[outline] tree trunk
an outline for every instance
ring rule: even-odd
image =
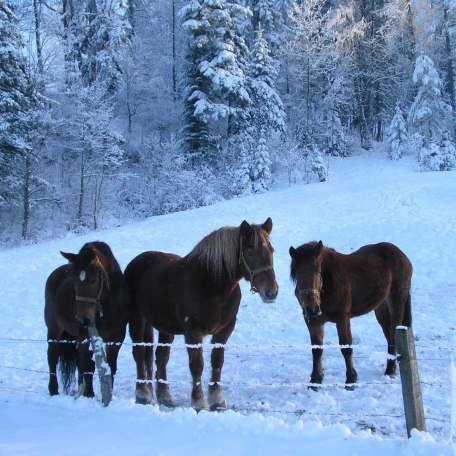
[[[37,61],[38,71],[41,76],[44,71],[43,65],[42,52],[41,32],[40,9],[38,5],[38,0],[33,0],[33,6],[35,25],[35,40],[37,56]]]
[[[31,181],[31,160],[29,154],[25,153],[24,172],[23,195],[23,208],[22,231],[22,240],[28,240],[29,236],[30,207],[31,201],[31,187],[30,189]]]
[[[77,216],[77,220],[78,226],[83,226],[83,207],[85,188],[85,152],[83,147],[81,154],[80,180],[79,191],[79,198]]]
[[[445,1],[444,12],[445,45],[446,59],[447,57],[447,71],[445,84],[445,88],[450,97],[450,101],[453,112],[452,118],[453,122],[452,134],[453,140],[455,140],[456,110],[455,87],[455,62],[453,48],[454,50],[454,43],[452,43],[451,29],[454,28],[454,24],[451,23],[449,15],[450,13],[447,5]]]
[[[177,70],[176,66],[177,66],[176,43],[176,19],[175,4],[174,0],[172,2],[172,59],[173,63],[172,72],[173,96],[175,102],[178,98],[177,89]]]

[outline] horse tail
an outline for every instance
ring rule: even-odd
[[[71,388],[75,383],[75,373],[77,365],[77,358],[78,354],[77,347],[75,342],[72,342],[75,340],[71,335],[66,332],[64,332],[61,340],[69,341],[67,342],[60,343],[59,364],[59,371],[63,384],[63,389],[66,394],[69,394]]]
[[[409,291],[405,303],[404,313],[402,323],[402,325],[407,327],[411,327],[412,323],[411,301],[411,295]]]

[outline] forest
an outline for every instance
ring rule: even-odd
[[[118,225],[130,220],[184,210],[251,193],[263,193],[279,186],[327,180],[328,156],[346,157],[359,150],[376,151],[382,143],[391,161],[413,154],[418,171],[446,171],[456,168],[455,128],[456,4],[454,0],[11,0],[0,0],[0,247]]]

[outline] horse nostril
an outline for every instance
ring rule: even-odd
[[[277,297],[278,291],[269,289],[267,289],[265,293],[265,296],[269,299],[273,300],[274,299]]]

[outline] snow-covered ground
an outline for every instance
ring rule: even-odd
[[[178,455],[196,453],[200,455],[253,454],[388,455],[452,455],[455,435],[451,428],[452,377],[451,360],[454,352],[456,325],[456,172],[417,173],[409,156],[396,163],[375,155],[331,160],[329,182],[304,185],[230,201],[192,211],[153,218],[116,229],[0,251],[0,455],[66,455],[93,454]],[[223,380],[229,410],[223,413],[195,412],[189,408],[190,378],[182,337],[176,339],[169,367],[169,380],[179,407],[173,411],[134,404],[135,367],[128,343],[121,348],[113,400],[107,408],[102,407],[97,384],[97,400],[65,396],[49,397],[47,390],[46,332],[43,317],[43,290],[48,273],[64,262],[58,251],[78,251],[83,243],[96,239],[109,243],[122,268],[141,251],[152,249],[186,254],[202,237],[220,226],[239,224],[244,219],[258,224],[270,216],[273,220],[272,242],[275,248],[275,267],[280,290],[276,304],[264,304],[242,283],[243,297],[238,322],[227,349]],[[346,254],[365,244],[381,241],[394,242],[408,255],[414,266],[413,293],[413,318],[428,433],[416,433],[407,441],[400,380],[383,377],[387,345],[373,314],[352,320],[359,385],[355,391],[344,390],[344,361],[338,349],[329,347],[324,353],[325,388],[317,393],[306,388],[312,366],[308,335],[289,277],[289,246],[318,240]],[[325,343],[338,344],[334,325],[327,324]]]

